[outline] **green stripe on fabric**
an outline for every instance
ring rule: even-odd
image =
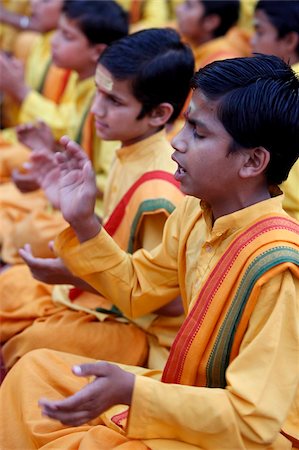
[[[93,101],[93,96],[86,108],[82,116],[81,122],[76,136],[74,140],[75,140],[76,143],[81,144],[83,132],[85,122],[90,111],[91,105]],[[85,149],[86,151],[88,150],[86,149]]]
[[[50,68],[52,63],[52,60],[51,57],[46,65],[40,81],[40,84],[37,89],[37,92],[42,93],[48,72]]]
[[[174,204],[167,200],[162,198],[157,199],[151,199],[143,201],[140,205],[135,215],[134,219],[132,223],[129,239],[128,243],[127,252],[133,253],[134,249],[134,243],[136,236],[136,231],[139,224],[141,218],[144,213],[154,212],[160,209],[166,210],[170,215],[175,208]]]
[[[233,343],[237,328],[241,318],[248,299],[255,284],[260,277],[269,270],[274,267],[285,262],[290,262],[299,266],[299,252],[292,248],[281,246],[267,251],[255,258],[247,269],[245,273],[227,314],[220,329],[212,351],[208,362],[206,371],[207,387],[226,387],[226,382],[225,373],[228,366]]]

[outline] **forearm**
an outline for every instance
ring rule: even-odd
[[[132,256],[121,250],[103,229],[95,238],[80,245],[72,230],[68,229],[61,233],[55,243],[55,249],[66,265],[75,275],[83,279],[122,310],[128,317],[137,317],[151,312],[164,305],[177,296],[179,292],[176,261],[163,253],[159,255],[157,261],[153,260],[151,254],[141,251],[136,253]],[[147,276],[142,275],[146,272]]]
[[[54,102],[46,98],[37,92],[35,91],[30,91],[24,101],[19,114],[19,123],[25,123],[34,121],[41,118],[51,129],[56,140],[58,140],[63,134],[70,134],[71,129],[75,128],[75,122],[72,127],[71,117],[76,117],[73,103],[58,105]]]

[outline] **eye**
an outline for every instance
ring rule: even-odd
[[[199,134],[196,130],[196,127],[193,127],[192,130],[193,137],[196,139],[203,139],[204,137],[204,136]]]

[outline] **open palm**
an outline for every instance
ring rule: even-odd
[[[95,177],[91,163],[84,151],[74,142],[63,136],[60,143],[66,148],[63,152],[56,154],[56,160],[60,168],[59,183],[60,209],[66,221],[73,224],[86,220],[94,214],[94,210],[97,192]]]

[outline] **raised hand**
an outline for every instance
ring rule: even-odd
[[[55,401],[50,401],[46,399],[40,399],[39,404],[43,415],[59,421],[65,425],[76,426],[86,423],[97,417],[113,405],[120,404],[130,405],[132,396],[135,379],[135,375],[121,369],[117,366],[106,362],[100,362],[93,364],[85,364],[73,367],[73,373],[78,376],[88,377],[89,376],[95,376],[94,380],[79,391],[73,395],[63,400]]]
[[[12,179],[17,188],[23,193],[26,193],[34,191],[39,189],[40,187],[35,175],[29,172],[25,172],[25,173],[21,172],[17,169],[14,169],[12,173]]]
[[[42,149],[50,151],[54,151],[55,147],[55,140],[52,132],[50,127],[43,121],[39,121],[35,123],[29,123],[20,125],[16,127],[16,131],[18,138],[20,142],[28,147],[33,150],[37,150]]]
[[[18,59],[7,56],[4,52],[0,52],[0,71],[1,75],[0,80],[0,90],[10,95],[17,101],[21,103],[26,97],[30,90],[25,84],[24,79],[24,67],[22,63]]]
[[[95,205],[97,194],[97,189],[95,176],[91,162],[79,145],[69,139],[65,136],[59,141],[65,150],[55,155],[60,171],[59,185],[60,197],[60,208],[65,220],[71,224],[81,242],[90,239],[96,235],[101,228],[100,223],[94,212]]]
[[[25,244],[24,248],[19,250],[20,255],[28,266],[31,272],[33,277],[38,280],[48,284],[72,284],[76,277],[74,277],[71,273],[65,266],[63,262],[60,258],[40,258],[34,257],[31,250],[31,246],[29,244]]]
[[[60,192],[59,188],[60,170],[54,154],[43,148],[43,149],[33,151],[30,158],[30,162],[25,165],[26,168],[32,176],[34,176],[37,181],[39,185],[43,190],[50,203],[57,209],[60,209]]]

